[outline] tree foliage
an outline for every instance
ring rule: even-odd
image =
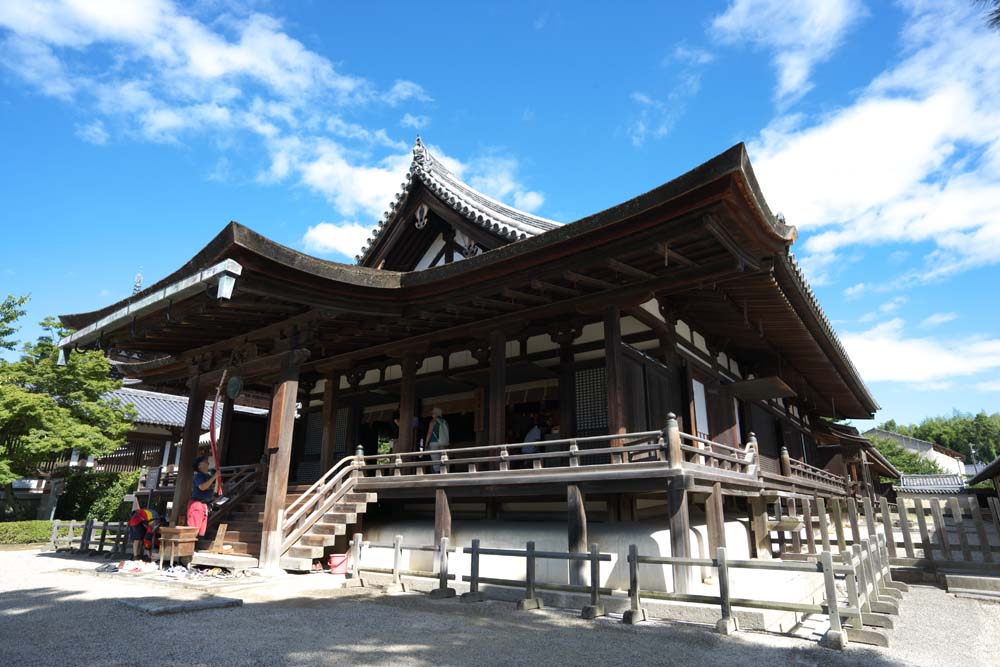
[[[974,0],[976,4],[980,5],[986,8],[986,19],[989,26],[994,29],[1000,30],[1000,0]]]
[[[882,454],[903,474],[943,474],[944,472],[936,463],[904,448],[889,438],[874,436],[869,439],[876,449]]]
[[[885,422],[880,428],[928,441],[952,449],[964,455],[970,464],[973,460],[973,453],[977,462],[988,463],[994,459],[1000,451],[1000,413],[987,414],[984,410],[975,414],[955,412],[949,417],[942,416],[925,418],[920,424],[901,425],[892,420]]]
[[[105,397],[107,393],[120,387],[120,381],[111,377],[109,363],[100,351],[74,352],[62,365],[58,363],[58,338],[68,333],[52,318],[42,321],[43,333],[34,343],[25,343],[20,359],[12,363],[0,360],[0,484],[7,484],[18,477],[36,475],[38,464],[77,449],[83,456],[107,454],[123,444],[135,413],[133,406]],[[15,318],[6,322],[7,327],[14,326]],[[24,300],[14,299],[13,303],[23,304]]]
[[[29,299],[28,295],[17,297],[9,294],[0,304],[0,349],[11,351],[16,348],[16,341],[12,338],[18,330],[16,323],[19,318],[24,316],[25,312],[23,307]]]

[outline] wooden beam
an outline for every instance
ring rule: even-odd
[[[570,483],[567,487],[567,510],[568,552],[586,553],[588,547],[587,519],[584,496],[578,485]],[[569,585],[586,585],[587,561],[569,561]]]
[[[659,242],[655,244],[656,253],[662,256],[665,256],[667,260],[672,261],[685,266],[696,266],[695,262],[675,251],[670,248],[667,242]],[[668,261],[664,263],[668,266]]]
[[[232,422],[235,400],[228,395],[227,388],[223,386],[223,398],[221,416],[217,417],[219,426],[219,434],[217,440],[217,444],[219,461],[219,465],[223,466],[227,465],[227,459],[231,437]]]
[[[414,431],[412,424],[416,409],[416,401],[415,386],[416,372],[420,365],[420,361],[413,355],[405,355],[401,361],[401,372],[399,410],[399,436],[396,443],[396,452],[409,452],[414,451]]]
[[[644,280],[655,278],[655,274],[650,273],[621,261],[609,258],[606,262],[607,266],[618,273]]]
[[[490,333],[489,339],[490,349],[489,404],[489,445],[503,444],[506,440],[506,335],[502,330],[496,329]]]
[[[452,531],[452,516],[449,499],[445,489],[439,488],[435,490],[435,503],[434,544],[438,546],[442,537],[451,537]]]
[[[709,548],[709,554],[715,554],[718,548],[726,546],[724,507],[721,482],[714,482],[711,493],[706,497],[706,513]]]
[[[563,295],[563,296],[576,297],[581,296],[583,293],[579,290],[540,280],[532,280],[530,283],[531,288],[537,291]]]
[[[617,306],[607,306],[604,311],[604,334],[607,398],[608,433],[615,434],[625,433],[627,429],[625,413],[623,382],[623,372],[621,354],[622,347],[621,336],[620,311]],[[616,447],[622,444],[620,440],[611,441],[611,446]]]
[[[671,549],[671,557],[690,558],[690,544],[689,540],[690,522],[687,492],[677,480],[670,480],[667,492],[667,504]],[[690,587],[691,567],[684,565],[672,565],[672,571],[674,591],[678,593],[687,593]]]
[[[327,369],[340,367],[353,361],[400,353],[419,345],[429,345],[437,341],[468,337],[471,331],[508,325],[512,320],[527,321],[534,319],[550,320],[556,316],[590,304],[620,303],[651,291],[666,294],[687,290],[702,282],[719,282],[747,275],[738,270],[730,260],[694,268],[672,271],[654,280],[640,282],[622,286],[603,292],[587,294],[550,304],[536,306],[517,312],[475,321],[397,341],[386,343],[333,356],[310,363],[305,370],[322,372]],[[445,305],[446,310],[452,309]]]
[[[563,278],[575,284],[585,285],[606,290],[621,287],[620,284],[613,283],[597,278],[579,273],[575,271],[563,271]]]
[[[180,457],[170,517],[170,525],[179,525],[179,519],[186,518],[187,506],[192,493],[193,463],[196,458],[204,413],[206,393],[206,385],[201,382],[201,378],[196,375],[190,379],[189,384],[190,388],[180,452]]]
[[[283,368],[278,381],[273,387],[270,410],[270,421],[267,435],[266,448],[269,460],[259,564],[262,569],[278,569],[280,560],[283,537],[282,525],[288,482],[298,389],[299,367],[288,362]]]
[[[337,400],[341,379],[341,373],[334,371],[326,376],[324,386],[322,412],[322,435],[320,459],[320,466],[323,474],[336,464],[335,460],[337,416],[338,409]]]

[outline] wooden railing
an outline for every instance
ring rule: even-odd
[[[744,447],[735,447],[712,441],[708,439],[683,433],[680,433],[681,443],[680,448],[685,464],[700,465],[743,474],[755,476],[757,468],[757,456],[756,441],[752,434],[750,439]]]
[[[801,461],[794,460],[790,460],[789,464],[792,477],[800,478],[836,487],[840,489],[845,489],[845,478],[820,468],[813,466]]]
[[[234,507],[238,506],[240,502],[255,492],[262,473],[262,465],[247,465],[245,466],[231,466],[221,468],[223,493],[227,500],[222,506],[217,506],[210,514],[208,522],[210,526],[217,525],[231,513]]]
[[[142,493],[156,492],[154,493],[172,492],[176,484],[176,480],[179,473],[177,466],[173,465],[144,468],[139,481],[137,492]],[[256,474],[261,473],[261,465],[248,465],[226,466],[219,468],[221,474],[224,491],[229,494],[228,489],[244,479],[247,472],[252,471]]]
[[[347,494],[352,492],[360,456],[344,458],[328,471],[283,511],[283,518],[281,522],[282,542],[280,553],[284,554],[300,538],[326,513]]]

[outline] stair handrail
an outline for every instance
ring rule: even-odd
[[[317,487],[317,491],[311,495],[311,499],[296,509],[294,513],[282,522],[282,543],[280,551],[283,555],[304,534],[337,502],[353,490],[355,480],[353,458],[352,456],[351,465],[343,466],[339,464],[330,470],[323,478],[328,478],[325,483]]]
[[[285,532],[301,518],[303,513],[317,501],[324,493],[331,482],[339,482],[341,477],[347,473],[354,471],[355,457],[349,456],[338,461],[336,465],[328,470],[285,509],[285,519],[281,532]]]
[[[253,493],[256,489],[258,480],[261,473],[261,465],[247,465],[245,466],[232,466],[220,468],[220,474],[224,470],[233,474],[223,476],[223,485],[227,500],[226,504],[210,513],[209,525],[216,525],[226,516],[244,499]]]

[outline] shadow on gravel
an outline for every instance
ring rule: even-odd
[[[246,665],[432,665],[436,667],[502,665],[629,665],[725,665],[731,667],[794,665],[859,665],[881,667],[898,664],[869,649],[854,647],[842,653],[805,643],[779,647],[765,645],[745,634],[722,638],[707,627],[661,622],[626,627],[617,616],[585,622],[570,610],[516,611],[512,603],[492,601],[470,605],[453,600],[434,601],[421,594],[382,596],[366,592],[342,592],[271,602],[246,602],[243,607],[150,617],[109,598],[94,600],[80,597],[88,587],[82,582],[62,589],[46,588],[19,590],[0,594],[0,664],[17,666],[73,664],[77,666],[159,665],[236,667]]]

